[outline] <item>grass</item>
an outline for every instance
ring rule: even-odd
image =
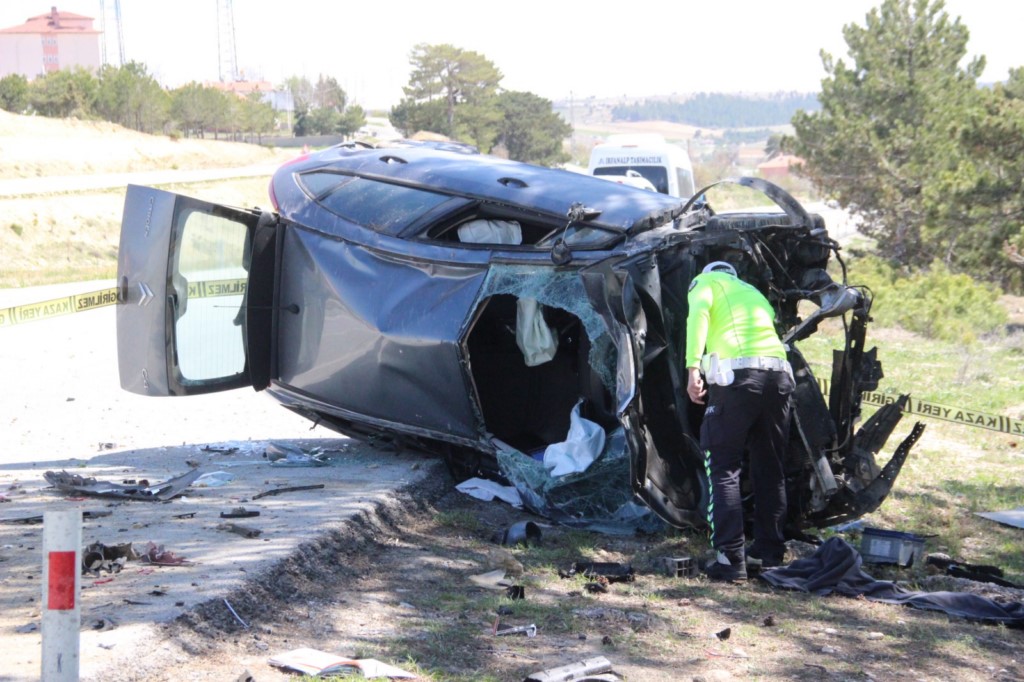
[[[877,511],[864,518],[867,525],[931,535],[925,551],[940,551],[969,562],[998,565],[1008,572],[1010,579],[1024,584],[1024,560],[1021,531],[974,515],[978,512],[1011,509],[1024,506],[1024,438],[916,415],[907,415],[886,447],[890,450],[913,421],[922,420],[927,430],[905,465],[891,495]],[[1024,402],[1019,377],[1024,376],[1024,357],[1017,334],[993,336],[968,349],[897,330],[869,330],[868,348],[877,343],[885,374],[878,390],[895,394],[907,392],[920,399],[953,407],[1024,419]],[[836,326],[824,329],[799,345],[820,376],[828,375],[826,361],[840,341]],[[923,569],[914,571],[913,579],[924,578]],[[880,465],[886,461],[889,453],[879,453]],[[865,417],[875,409],[865,406]],[[964,370],[964,357],[970,365]]]
[[[125,193],[123,189],[94,192],[70,193],[56,197],[29,197],[0,199],[0,208],[9,224],[9,229],[0,231],[0,252],[5,256],[0,262],[0,288],[14,288],[115,278],[121,222]],[[161,188],[197,198],[233,206],[268,206],[267,178],[248,178],[225,181],[169,185]]]

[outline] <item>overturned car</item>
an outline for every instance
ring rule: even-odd
[[[473,154],[411,145],[379,149],[345,144],[300,158],[276,171],[270,187],[274,212],[225,207],[147,187],[128,187],[120,241],[117,322],[121,386],[138,394],[182,396],[247,386],[268,393],[291,410],[353,438],[397,441],[445,457],[458,478],[481,476],[515,484],[527,506],[563,523],[596,527],[627,527],[651,512],[676,527],[703,527],[708,492],[698,438],[703,408],[687,399],[683,363],[688,284],[707,262],[725,260],[772,301],[797,382],[787,464],[790,530],[821,527],[863,515],[880,506],[923,427],[918,423],[882,468],[874,460],[902,416],[903,396],[860,425],[861,392],[875,389],[883,373],[875,352],[864,347],[871,300],[867,292],[832,280],[825,268],[838,249],[822,222],[778,187],[752,177],[734,181],[765,193],[781,210],[717,214],[703,190],[688,201],[579,174]],[[843,318],[846,346],[834,352],[827,397],[797,347],[825,317]],[[582,422],[598,435],[590,468],[556,478],[538,459]]]

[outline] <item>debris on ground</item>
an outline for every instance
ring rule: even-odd
[[[278,467],[317,467],[328,466],[330,462],[323,448],[317,446],[307,451],[293,445],[279,442],[270,442],[264,452],[264,457],[269,461],[271,466]]]
[[[612,665],[608,659],[603,656],[599,656],[566,665],[533,673],[527,676],[523,682],[568,682],[574,680],[616,680],[620,678],[612,673]]]
[[[234,523],[219,524],[218,529],[226,531],[248,538],[255,538],[262,534],[262,530],[249,527]]]
[[[499,590],[506,590],[513,585],[504,569],[497,569],[486,573],[469,576],[470,581],[477,585],[486,589]]]
[[[495,629],[494,636],[520,635],[524,635],[529,638],[535,637],[537,633],[537,627],[534,623],[528,625],[511,627],[503,629]]]
[[[243,507],[237,507],[228,512],[220,512],[220,518],[250,518],[259,516],[261,512],[254,510],[248,510]]]
[[[503,531],[496,532],[492,536],[491,541],[505,546],[538,546],[541,544],[542,534],[540,527],[535,523],[531,521],[524,521],[513,524]]]
[[[1004,587],[1019,589],[1024,589],[1024,587],[1005,579],[1003,570],[997,566],[977,565],[954,559],[945,554],[936,553],[926,556],[926,565],[944,571],[945,575],[981,582],[992,583]]]
[[[491,501],[497,498],[516,508],[522,508],[522,499],[516,487],[502,485],[494,481],[481,478],[472,478],[464,481],[455,486],[456,490],[482,501]]]
[[[234,475],[223,471],[216,471],[203,474],[195,480],[193,487],[200,488],[211,488],[224,486],[235,478]]]
[[[151,486],[145,479],[140,483],[122,484],[99,481],[92,477],[85,477],[63,471],[59,472],[49,471],[44,473],[44,479],[60,492],[82,495],[149,501],[167,501],[181,494],[200,477],[200,471],[194,470],[185,474]]]
[[[163,545],[158,545],[151,541],[147,545],[146,551],[140,556],[140,560],[144,563],[160,566],[168,566],[193,565],[194,563],[174,554],[174,552],[165,549]]]
[[[988,512],[976,512],[977,515],[1007,526],[1024,529],[1024,506],[1013,510],[1008,510]]]
[[[300,648],[270,657],[267,661],[273,666],[313,676],[324,676],[349,672],[359,672],[366,678],[386,677],[391,678],[416,678],[414,674],[374,659],[352,659],[309,648]]]
[[[132,543],[126,543],[110,546],[99,543],[92,543],[86,547],[82,554],[81,562],[83,575],[99,576],[101,572],[114,573],[120,572],[128,561],[139,559],[139,555],[134,549]]]
[[[631,582],[635,580],[635,573],[632,565],[615,562],[591,562],[579,561],[573,563],[568,570],[560,570],[559,574],[563,579],[581,575],[589,579],[604,578],[610,583],[621,582]]]
[[[865,563],[886,564],[894,564],[908,568],[914,566],[922,558],[926,538],[912,533],[867,527],[863,529],[861,540],[860,553]]]
[[[976,595],[957,592],[925,592],[908,590],[892,582],[877,580],[861,570],[862,559],[855,549],[836,535],[827,540],[812,557],[795,561],[786,566],[762,572],[759,577],[774,586],[807,592],[821,596],[834,592],[846,596],[893,604],[902,604],[920,609],[936,611],[982,623],[1003,624],[1009,627],[1024,627],[1024,601],[1002,603]]]
[[[281,487],[265,491],[252,496],[252,501],[263,497],[272,496],[284,493],[318,489],[322,489],[326,486],[323,484],[315,484],[313,485],[294,486],[286,487]]]
[[[666,574],[670,577],[677,577],[694,578],[698,576],[699,572],[698,562],[691,557],[662,557],[662,563]]]

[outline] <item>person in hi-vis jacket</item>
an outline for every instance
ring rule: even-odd
[[[775,331],[773,307],[756,288],[738,278],[732,265],[721,260],[708,264],[690,284],[686,330],[687,393],[693,402],[706,405],[700,436],[709,486],[708,520],[716,558],[705,567],[711,580],[736,581],[746,580],[748,563],[769,567],[781,565],[785,549],[783,530],[787,507],[783,461],[788,438],[790,419],[790,397],[794,389],[792,370],[786,358],[786,350]],[[744,458],[747,450],[754,495],[753,543],[746,551],[740,481]]]

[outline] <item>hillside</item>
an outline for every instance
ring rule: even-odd
[[[139,133],[108,122],[16,115],[0,110],[0,179],[126,172],[166,169],[191,169],[240,166],[284,160],[294,155],[294,151],[288,152],[246,144],[212,140],[180,139]]]
[[[0,110],[0,183],[28,178],[45,178],[154,171],[179,171],[281,164],[295,155],[297,151],[265,148],[254,145],[212,140],[189,140],[142,134],[109,123],[13,115]],[[124,190],[130,180],[127,175],[117,188],[99,191],[59,192],[0,198],[0,288],[114,277]],[[233,205],[267,205],[266,176],[168,187],[174,191]]]

